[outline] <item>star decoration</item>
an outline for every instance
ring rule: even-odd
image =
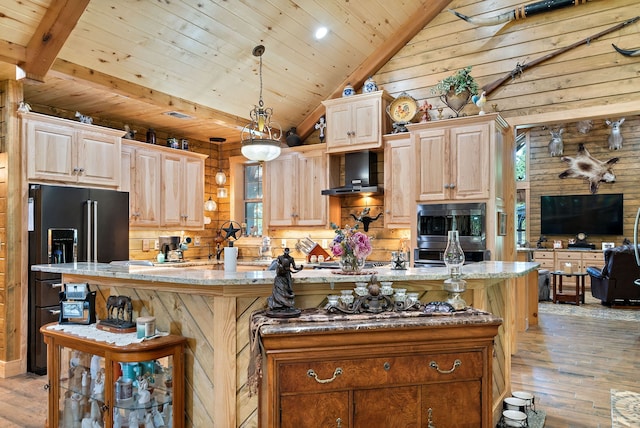
[[[234,241],[238,239],[236,233],[242,230],[238,227],[234,227],[234,222],[231,221],[226,228],[224,226],[220,229],[226,232],[225,239],[229,239],[229,238],[233,237]]]

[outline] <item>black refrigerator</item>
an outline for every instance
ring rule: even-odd
[[[28,370],[38,374],[46,374],[46,346],[39,330],[42,325],[57,321],[59,316],[59,293],[62,289],[61,275],[31,271],[31,265],[82,262],[86,261],[107,263],[116,260],[129,260],[129,193],[110,190],[41,185],[31,184],[29,191],[28,215],[29,243],[29,287]]]

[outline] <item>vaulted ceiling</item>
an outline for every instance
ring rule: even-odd
[[[16,69],[24,73],[24,99],[40,111],[53,108],[79,112],[93,117],[127,123],[143,128],[153,127],[179,137],[207,141],[210,136],[222,137],[232,142],[239,141],[241,128],[248,123],[250,110],[259,102],[259,58],[252,55],[253,48],[260,43],[267,48],[263,56],[263,97],[265,105],[274,108],[274,118],[284,130],[296,125],[301,136],[308,135],[323,111],[320,101],[338,96],[346,83],[358,87],[448,4],[451,0],[373,0],[361,1],[339,0],[224,0],[0,0],[0,78],[15,78]],[[325,38],[316,41],[313,33],[322,25],[330,30]],[[191,117],[184,120],[168,116],[166,112],[177,112]]]

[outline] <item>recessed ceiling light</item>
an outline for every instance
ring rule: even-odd
[[[329,30],[325,27],[320,27],[316,30],[315,34],[315,38],[319,40],[323,38],[327,35],[328,31]]]

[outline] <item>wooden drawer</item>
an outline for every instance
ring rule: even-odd
[[[311,361],[296,363],[281,363],[278,368],[280,393],[325,391],[340,389],[395,385],[482,378],[482,352],[445,353],[441,354],[355,359],[327,361]]]
[[[603,265],[604,263],[604,253],[600,252],[590,252],[584,254],[583,257],[584,264],[587,266],[594,265]]]
[[[557,257],[558,262],[569,261],[573,261],[577,262],[581,261],[583,253],[575,252],[558,252]]]
[[[555,266],[554,261],[553,259],[550,260],[544,259],[540,260],[536,260],[534,261],[540,264],[540,269],[555,270]]]
[[[538,262],[544,259],[553,260],[554,258],[554,253],[550,251],[535,251],[534,250],[533,255],[534,260],[538,261]]]

